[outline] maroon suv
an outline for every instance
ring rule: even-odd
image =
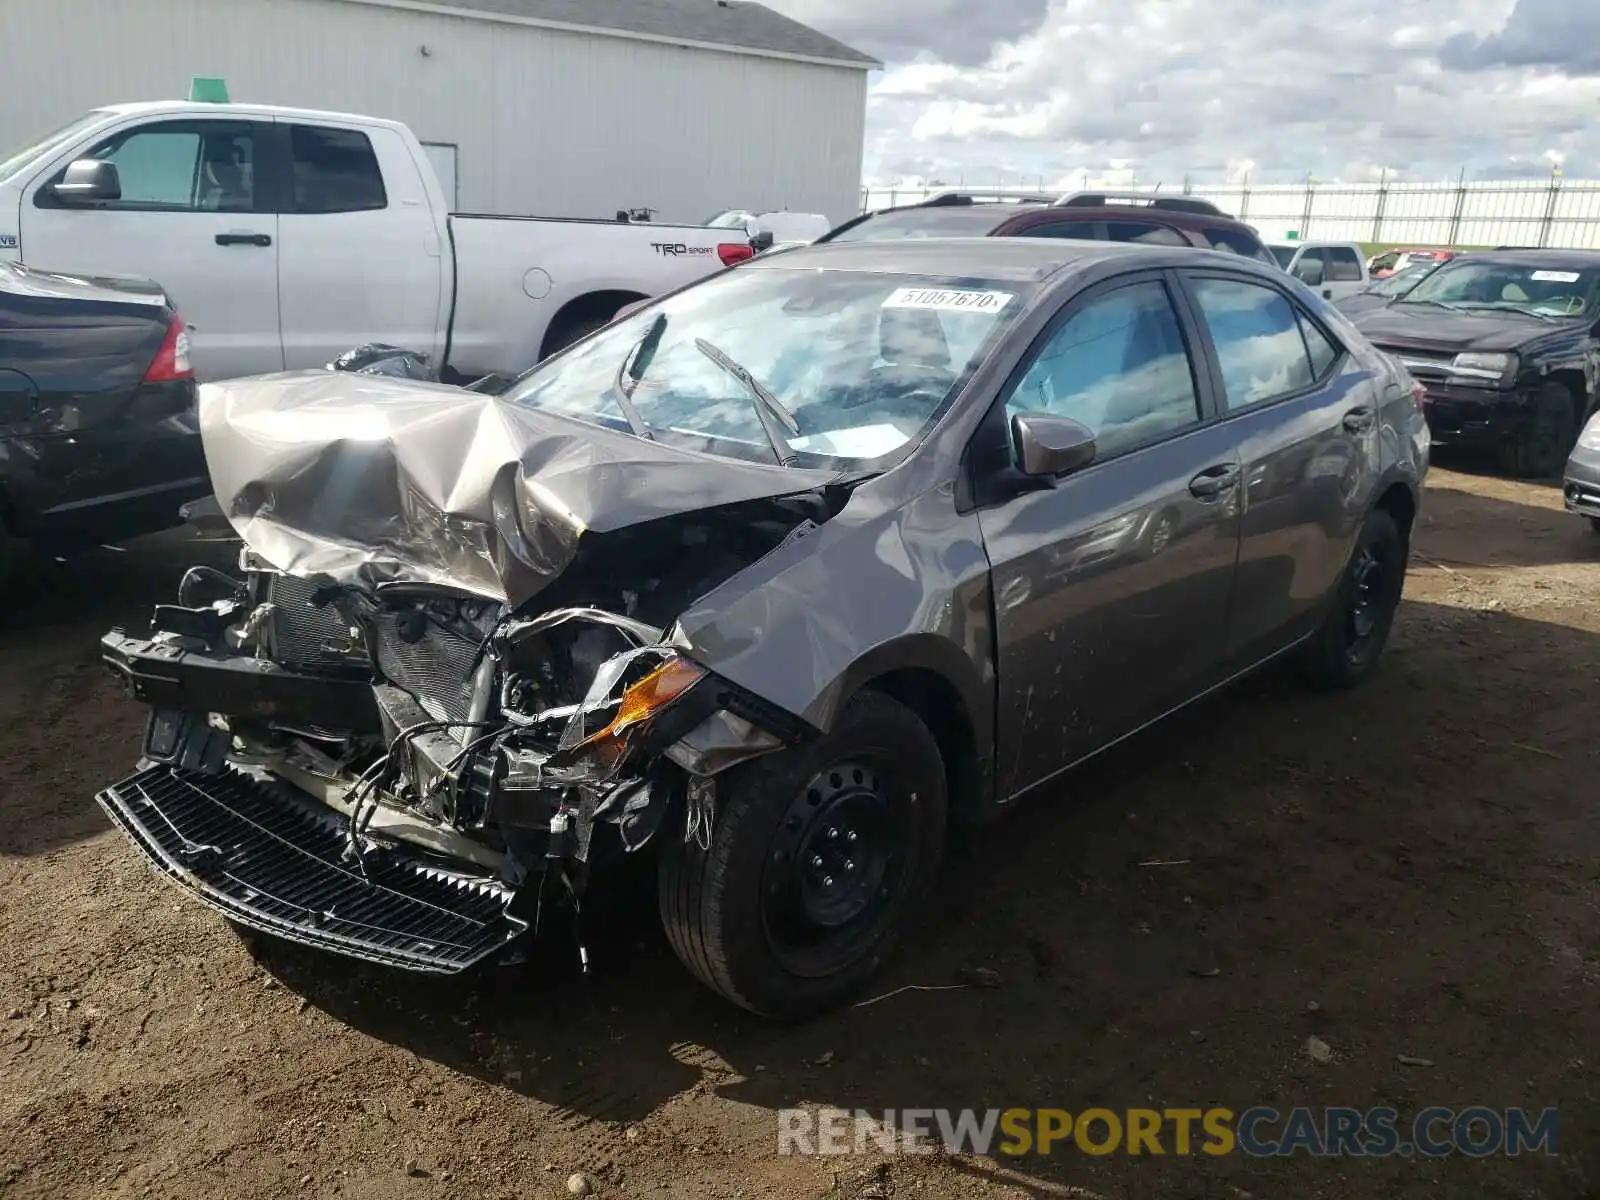
[[[1078,193],[1060,198],[1000,199],[990,201],[975,193],[945,193],[921,203],[865,213],[830,231],[817,242],[871,241],[929,237],[998,236],[1051,237],[1195,247],[1229,252],[1277,265],[1252,227],[1228,216],[1210,202],[1191,196],[1099,191]]]

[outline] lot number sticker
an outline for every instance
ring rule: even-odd
[[[1575,283],[1579,281],[1581,275],[1577,272],[1542,270],[1535,270],[1531,276],[1532,281],[1563,283]]]
[[[883,308],[901,308],[972,312],[998,312],[1013,298],[1011,293],[992,291],[949,289],[901,288],[893,292],[883,303]]]

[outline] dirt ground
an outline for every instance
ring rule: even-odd
[[[1600,537],[1561,510],[1557,489],[1434,469],[1402,614],[1380,676],[1354,695],[1309,695],[1277,675],[1247,683],[1127,746],[956,849],[939,905],[891,964],[878,990],[927,985],[793,1029],[770,1028],[699,991],[669,953],[645,881],[637,904],[591,922],[592,976],[580,979],[570,941],[556,935],[525,965],[444,983],[384,972],[275,944],[251,950],[219,920],[149,873],[93,805],[92,792],[128,771],[143,719],[97,661],[96,637],[114,622],[140,623],[200,548],[177,532],[38,572],[0,614],[0,1196],[536,1198],[566,1195],[569,1174],[584,1171],[597,1196],[834,1198],[1058,1195],[1095,1198],[1600,1197],[1600,817],[1595,724],[1600,685]],[[779,1157],[775,1110],[803,1104],[859,1108],[1212,1106],[1276,1105],[1560,1107],[1558,1157],[1343,1160],[1056,1155],[996,1161],[957,1156]],[[973,967],[997,972],[999,987],[948,988]],[[1304,1049],[1313,1034],[1332,1048],[1331,1061],[1315,1062]]]

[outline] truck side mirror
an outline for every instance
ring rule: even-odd
[[[774,234],[769,230],[763,230],[754,234],[750,239],[753,250],[759,254],[771,248],[774,243]]]
[[[1325,276],[1325,266],[1320,260],[1310,260],[1304,259],[1296,264],[1293,272],[1294,276],[1311,288],[1317,288],[1323,284]]]
[[[52,186],[51,192],[56,198],[69,203],[91,204],[118,201],[122,196],[118,169],[114,163],[97,159],[80,159],[72,162],[66,169],[61,180]]]

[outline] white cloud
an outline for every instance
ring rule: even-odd
[[[767,0],[776,7],[876,55],[887,65],[870,90],[866,171],[874,179],[938,177],[968,182],[1104,178],[1115,161],[1119,172],[1143,181],[1334,178],[1453,178],[1460,170],[1479,178],[1503,164],[1524,174],[1561,163],[1569,176],[1600,175],[1600,4],[1563,0],[1321,0],[1314,6],[1277,0],[827,0]]]

